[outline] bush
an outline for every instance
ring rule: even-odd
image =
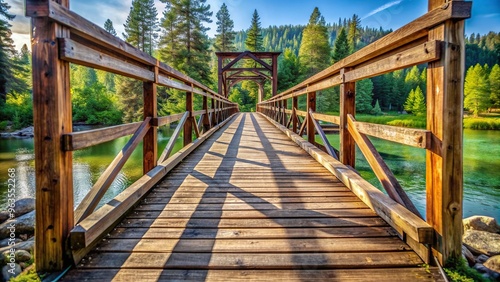
[[[6,128],[8,124],[8,121],[1,121],[0,124],[0,131],[4,131]]]
[[[444,270],[450,281],[457,282],[489,282],[490,280],[483,277],[479,272],[474,269],[470,268],[467,263],[463,258],[456,260],[452,260],[448,261],[444,269]]]

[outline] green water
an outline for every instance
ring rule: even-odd
[[[495,217],[500,220],[500,131],[483,131],[465,130],[464,135],[464,218],[473,215],[486,215]],[[425,214],[425,150],[411,147],[387,141],[372,138],[374,144],[420,211]],[[35,191],[33,139],[0,139],[0,208],[4,207],[7,201],[7,194],[8,168],[15,168],[17,181],[16,198],[33,197]],[[74,182],[75,204],[79,203],[95,181],[126,143],[130,137],[124,137],[119,139],[85,149],[74,153]],[[102,202],[107,202],[129,185],[139,178],[142,173],[142,146],[140,145],[135,151],[107,192]],[[360,152],[357,151],[356,167],[364,178],[380,188],[379,183]],[[173,130],[167,128],[159,133],[159,153],[165,147]],[[338,148],[338,135],[330,135],[329,139],[333,146]],[[176,144],[175,152],[181,148],[181,137]]]
[[[485,215],[494,217],[500,221],[500,131],[466,130],[464,132],[464,150],[463,154],[464,172],[464,204],[463,217],[474,215]],[[425,150],[375,138],[370,137],[370,139],[409,196],[422,214],[425,215],[426,192],[425,187],[425,164],[426,154]],[[357,147],[356,154],[356,168],[364,178],[377,187],[382,190],[381,185],[362,154]],[[327,135],[332,147],[339,148],[339,135]]]
[[[7,196],[8,168],[16,168],[16,191],[15,195],[17,199],[28,197],[34,197],[35,191],[34,150],[33,139],[0,139],[0,208],[3,209],[7,202]],[[126,144],[131,136],[128,136],[81,150],[73,152],[73,179],[74,199],[75,205],[78,205],[102,173]],[[101,204],[107,202],[135,181],[142,176],[142,142],[135,150],[102,199]],[[158,152],[162,152],[169,140],[173,130],[167,127],[162,127],[158,134]],[[182,139],[180,136],[177,140],[172,154],[176,152],[182,148]]]

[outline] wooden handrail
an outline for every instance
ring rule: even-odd
[[[150,122],[151,118],[146,118],[136,132],[99,178],[91,189],[84,198],[75,211],[75,223],[78,223],[92,213],[95,209],[107,190],[110,186],[118,174],[137,146],[146,134],[150,127]]]

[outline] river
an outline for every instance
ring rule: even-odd
[[[464,130],[464,217],[475,215],[485,215],[492,216],[500,220],[500,131],[490,131]],[[425,214],[425,150],[411,147],[387,141],[371,138],[374,144],[422,214]],[[8,168],[16,168],[16,198],[34,197],[34,152],[32,139],[0,139],[0,208],[5,207],[7,200],[7,194]],[[96,180],[126,143],[129,137],[124,137],[119,139],[78,151],[74,152],[74,203],[79,203]],[[142,146],[140,145],[134,152],[100,203],[108,201],[141,176],[142,172]],[[362,176],[376,186],[381,187],[359,150],[357,151],[356,166]],[[167,128],[159,132],[159,153],[163,150],[173,130]],[[338,135],[329,135],[333,146],[338,148]],[[175,151],[181,148],[181,138],[178,139]]]

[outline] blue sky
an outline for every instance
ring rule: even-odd
[[[212,29],[208,32],[212,37],[215,32],[215,15],[221,5],[225,2],[235,23],[235,30],[239,31],[249,27],[253,10],[257,9],[261,19],[262,27],[267,27],[271,25],[300,24],[306,24],[314,7],[318,7],[327,22],[338,22],[339,18],[351,17],[354,13],[361,17],[362,26],[389,28],[396,29],[424,14],[427,10],[427,0],[351,0],[347,1],[333,0],[207,0],[213,12],[213,22],[208,26]],[[112,20],[115,28],[120,36],[123,31],[123,25],[128,15],[132,0],[70,0],[71,9],[95,23],[102,26],[107,18]],[[485,34],[491,31],[500,32],[500,0],[473,0],[472,18],[466,21],[466,34],[477,33]],[[24,0],[6,0],[11,7],[10,12],[17,16],[13,23],[13,38],[16,43],[16,49],[20,49],[23,43],[29,44],[29,19],[24,16]],[[165,6],[159,0],[155,0],[160,19]]]

